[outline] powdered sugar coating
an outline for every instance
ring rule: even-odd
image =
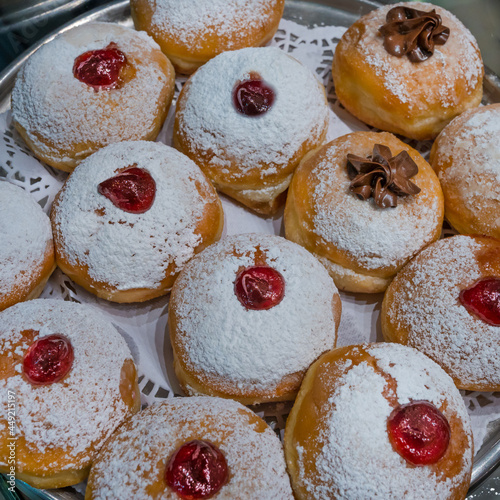
[[[178,500],[178,495],[162,482],[166,461],[180,445],[193,439],[204,439],[216,445],[226,457],[229,473],[229,480],[213,498],[219,500],[232,500],[237,499],[260,500],[266,498],[274,498],[278,500],[291,500],[293,496],[285,469],[283,453],[279,440],[270,428],[259,429],[250,410],[233,401],[206,397],[168,399],[163,403],[148,407],[122,427],[107,446],[92,469],[89,483],[92,487],[92,498],[107,500],[119,498],[134,498],[146,500],[154,498]],[[156,496],[151,492],[153,483],[157,486]]]
[[[214,385],[220,390],[252,391],[257,389],[272,392],[285,376],[305,370],[323,352],[335,346],[337,325],[332,305],[333,298],[338,292],[326,270],[314,257],[301,247],[280,237],[260,234],[245,234],[226,238],[208,248],[187,265],[179,277],[172,295],[171,304],[175,309],[177,327],[176,342],[182,345],[182,359],[191,371],[215,377]],[[256,265],[256,253],[260,266],[264,263],[282,274],[285,284],[285,293],[282,302],[267,310],[247,310],[238,299],[234,289],[236,277],[242,269]]]
[[[158,45],[147,35],[113,23],[92,23],[80,26],[61,34],[52,41],[42,46],[23,66],[19,72],[12,94],[12,107],[13,119],[25,129],[28,137],[49,160],[58,161],[62,151],[77,149],[78,159],[89,155],[95,148],[96,143],[101,147],[107,144],[124,140],[139,140],[153,132],[159,109],[165,105],[160,96],[167,83],[167,77],[158,63],[143,64],[144,55],[160,51]],[[134,78],[119,88],[108,91],[96,91],[73,76],[74,61],[80,55],[88,51],[106,48],[112,42],[123,52],[136,71]]]
[[[409,112],[423,109],[431,103],[438,102],[444,109],[459,105],[461,97],[456,91],[457,82],[463,82],[468,95],[476,88],[483,74],[483,67],[481,59],[478,55],[478,46],[476,40],[469,31],[454,15],[438,6],[427,3],[415,3],[404,2],[384,6],[363,17],[365,28],[358,41],[352,41],[377,76],[383,78],[385,89],[389,95],[393,95],[401,102],[408,106]],[[435,47],[434,54],[423,62],[413,63],[406,57],[397,58],[386,51],[383,45],[383,38],[377,30],[386,23],[387,11],[398,6],[404,6],[428,12],[434,9],[442,18],[443,25],[450,28],[450,34],[446,43]],[[346,36],[350,36],[348,31]]]
[[[442,184],[445,198],[449,198],[450,208],[454,210],[466,210],[470,212],[469,232],[497,236],[500,225],[500,218],[496,215],[497,205],[500,201],[500,145],[498,141],[500,134],[500,104],[494,104],[465,112],[447,126],[439,137],[432,162]]]
[[[436,230],[442,220],[442,201],[432,191],[425,189],[415,196],[399,197],[397,207],[385,209],[376,206],[373,199],[361,200],[349,191],[350,181],[346,165],[347,153],[359,154],[356,134],[351,134],[339,145],[333,143],[328,146],[322,159],[314,166],[314,173],[317,180],[312,188],[312,205],[314,210],[313,231],[328,245],[332,245],[346,254],[365,270],[373,270],[384,268],[398,268],[414,255],[424,246],[433,240]],[[416,177],[411,180],[418,185],[422,182]],[[343,159],[340,165],[338,158]]]
[[[100,150],[80,164],[67,181],[56,202],[53,217],[56,234],[56,243],[72,265],[86,265],[91,279],[106,283],[119,290],[156,287],[165,277],[167,268],[174,262],[177,273],[193,255],[201,240],[196,224],[202,219],[207,204],[217,202],[217,195],[197,166],[181,153],[163,144],[143,141],[112,144]],[[131,165],[147,170],[156,182],[156,195],[153,205],[147,212],[140,214],[127,213],[115,206],[109,199],[98,192],[98,184]],[[198,185],[204,195],[199,194]]]
[[[190,156],[203,157],[207,168],[213,169],[219,176],[241,181],[254,169],[259,168],[259,176],[263,183],[262,187],[273,183],[273,176],[284,170],[306,142],[315,143],[325,132],[329,121],[328,109],[324,89],[310,70],[278,48],[247,48],[241,50],[222,53],[201,67],[189,80],[186,93],[181,97],[176,116],[177,126],[176,133],[189,150],[185,152]],[[265,83],[274,89],[275,95],[274,103],[266,113],[256,117],[250,117],[236,111],[233,101],[233,90],[239,82],[250,79],[256,72]]]
[[[360,347],[372,357],[373,363],[365,361],[357,363],[345,362],[340,379],[329,381],[328,374],[320,383],[323,388],[332,387],[326,403],[321,409],[319,420],[314,426],[320,428],[317,445],[319,450],[315,456],[317,474],[309,478],[304,472],[304,448],[298,450],[298,464],[301,483],[315,500],[335,498],[353,500],[371,498],[389,499],[454,498],[452,492],[468,479],[472,465],[472,436],[469,419],[464,403],[452,380],[432,361],[414,349],[394,344],[376,344]],[[465,432],[465,454],[458,459],[456,474],[448,478],[438,469],[431,466],[413,467],[394,451],[388,437],[387,420],[395,406],[413,401],[426,400],[439,407],[449,421],[458,417]],[[395,392],[389,384],[389,380],[395,385]]]
[[[499,247],[490,249],[488,239],[477,239],[466,236],[455,236],[437,242],[427,248],[405,267],[401,275],[397,276],[395,281],[389,290],[394,289],[394,295],[387,306],[387,321],[396,328],[408,331],[407,343],[425,353],[441,365],[463,387],[479,384],[499,386],[500,382],[500,347],[498,327],[490,325],[467,311],[460,301],[459,296],[462,290],[471,286],[479,279],[498,275],[498,259],[490,266],[487,259],[488,251],[492,256],[498,255]]]
[[[268,25],[274,14],[273,9],[270,4],[274,5],[279,2],[266,0],[212,0],[208,2],[201,0],[155,0],[154,5],[154,13],[152,17],[152,27],[153,31],[161,30],[167,38],[174,39],[192,50],[203,49],[203,42],[206,36],[215,36],[224,41],[224,50],[230,50],[240,47],[237,34],[240,29],[258,32]]]
[[[0,233],[1,237],[0,252],[0,303],[18,287],[27,288],[38,276],[41,268],[52,245],[52,233],[49,219],[33,198],[21,188],[10,183],[0,181]]]
[[[8,391],[15,393],[17,438],[25,440],[24,451],[45,454],[59,448],[65,454],[54,463],[41,463],[37,465],[41,473],[62,466],[63,470],[88,466],[90,461],[89,450],[93,446],[96,450],[130,412],[120,393],[121,370],[125,360],[131,360],[131,354],[125,342],[115,329],[95,308],[59,300],[39,299],[18,304],[0,313],[0,356],[14,359],[15,375],[0,378],[0,388],[2,404],[6,409]],[[71,342],[74,352],[74,362],[68,375],[60,382],[45,386],[34,386],[27,382],[22,373],[23,356],[30,345],[22,332],[31,329],[39,332],[33,340],[52,334],[64,335]],[[26,458],[19,451],[15,458],[20,471],[25,465]],[[7,432],[7,423],[1,427]],[[0,418],[6,419],[6,411]]]

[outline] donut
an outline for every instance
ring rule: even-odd
[[[106,145],[127,140],[153,140],[157,137],[167,113],[173,96],[175,79],[173,67],[155,42],[147,35],[119,25],[110,23],[88,23],[64,32],[51,41],[45,44],[32,55],[19,71],[12,94],[12,110],[13,124],[37,158],[58,169],[70,172],[85,158]]]
[[[284,0],[212,0],[208,2],[201,0],[131,0],[131,11],[136,29],[145,31],[152,36],[173,64],[177,72],[190,74],[213,57],[225,51],[265,45],[270,41],[277,30],[284,8]]]
[[[107,146],[86,159],[71,175],[55,198],[51,213],[57,266],[74,281],[99,297],[116,302],[141,302],[168,293],[179,271],[193,255],[218,239],[222,231],[224,221],[221,203],[214,188],[195,164],[179,152],[163,144],[143,141],[130,141]]]
[[[221,192],[235,199],[259,214],[271,215],[283,204],[293,171],[306,153],[323,143],[329,123],[329,112],[324,88],[310,71],[299,62],[276,48],[247,48],[218,55],[192,75],[181,91],[176,109],[173,143],[175,147],[195,161]]]
[[[94,308],[60,300],[37,299],[15,305],[0,314],[0,363],[1,371],[0,386],[4,411],[0,416],[0,473],[11,473],[15,462],[15,477],[37,488],[58,488],[76,484],[87,478],[91,463],[100,447],[122,421],[140,409],[140,398],[136,370],[129,348],[114,327]]]
[[[500,134],[500,104],[493,104],[467,111],[456,118],[442,131],[434,143],[431,151],[430,162],[438,176],[443,190],[445,205],[445,217],[458,232],[466,234],[480,234],[500,238],[500,221],[498,217],[498,205],[500,198],[500,162],[500,146],[497,141]]]
[[[436,240],[440,236],[443,219],[443,196],[437,177],[428,163],[412,148],[389,133],[356,132],[338,138],[306,156],[294,174],[286,202],[284,221],[286,237],[303,246],[317,256],[329,271],[339,289],[351,292],[372,293],[384,291],[397,271],[423,247]]]
[[[403,2],[384,6],[360,18],[345,32],[336,48],[333,61],[332,74],[337,96],[342,105],[355,116],[371,126],[418,140],[432,139],[457,115],[480,104],[482,97],[483,64],[476,40],[463,24],[451,13],[440,7],[426,3]]]
[[[0,233],[1,237],[0,252],[0,311],[5,309],[19,302],[36,298],[40,295],[47,281],[55,268],[54,249],[50,220],[33,198],[21,188],[5,181],[0,181]]]
[[[285,456],[296,500],[359,499],[381,499],[388,500],[415,499],[463,500],[467,494],[472,470],[473,446],[471,425],[464,402],[449,376],[431,360],[414,349],[402,345],[378,343],[338,348],[323,355],[308,371],[286,424],[284,444]]]
[[[286,473],[282,447],[278,438],[262,419],[242,405],[234,401],[208,397],[172,398],[143,410],[120,427],[102,449],[93,464],[88,483],[85,500],[109,500],[119,498],[161,499],[198,498],[260,500],[266,498],[293,500],[289,479]]]
[[[170,299],[168,320],[176,374],[184,391],[190,395],[205,394],[235,399],[245,404],[255,404],[267,401],[294,400],[306,370],[319,355],[335,346],[341,311],[340,299],[333,281],[324,267],[310,254],[301,247],[278,236],[259,234],[244,234],[225,238],[206,249],[184,268],[174,285]]]
[[[500,241],[490,237],[457,235],[434,243],[424,250],[400,271],[387,290],[382,304],[381,319],[382,331],[385,339],[414,347],[433,359],[452,377],[458,388],[475,391],[500,391],[500,345],[498,337],[500,322]]]

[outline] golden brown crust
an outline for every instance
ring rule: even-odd
[[[500,225],[498,215],[498,209],[500,194],[500,185],[494,159],[499,150],[498,143],[498,128],[494,126],[500,119],[500,104],[492,104],[467,111],[456,118],[440,133],[433,145],[430,156],[430,162],[439,177],[443,191],[445,204],[445,217],[456,230],[463,234],[482,234],[500,238]]]
[[[288,471],[291,477],[294,492],[296,500],[314,500],[315,487],[324,494],[321,498],[346,498],[346,489],[336,484],[332,477],[327,487],[328,494],[325,495],[325,483],[316,483],[316,478],[329,474],[328,470],[319,470],[319,457],[328,440],[330,423],[325,413],[341,403],[338,399],[344,384],[344,378],[352,368],[366,363],[379,376],[383,376],[387,384],[382,395],[393,409],[399,405],[396,395],[398,381],[378,366],[376,358],[368,351],[375,344],[341,347],[324,354],[311,367],[307,373],[286,424],[284,443]],[[462,420],[462,411],[466,415],[465,407],[458,410],[450,394],[443,393],[443,401],[439,409],[445,413],[451,428],[451,440],[445,455],[434,465],[425,466],[444,483],[452,477],[449,495],[440,497],[455,500],[464,499],[468,489],[472,464],[472,435],[469,423]],[[399,481],[399,472],[388,468],[381,450],[380,463],[380,474],[389,485],[394,481]],[[362,476],[368,485],[362,497],[368,497],[371,485],[376,484],[379,479],[374,480],[367,475]],[[365,443],[353,437],[352,446],[373,449],[375,443]],[[464,474],[462,456],[469,460],[469,467]],[[359,474],[368,474],[368,470],[363,471],[366,464],[359,464]],[[407,463],[402,469],[411,472],[414,467]],[[378,423],[374,423],[374,437],[377,433]],[[343,449],[339,453],[339,459],[343,459],[341,453],[350,453]],[[457,390],[455,397],[464,405]],[[376,344],[376,348],[385,349],[384,344]],[[360,384],[358,391],[367,391]],[[457,484],[455,476],[463,479]],[[362,420],[367,415],[358,415]],[[353,460],[345,455],[344,460]],[[356,427],[357,423],[353,421],[352,426]],[[442,383],[438,390],[444,389]],[[429,489],[428,496],[433,496]],[[450,381],[449,386],[455,390]]]
[[[400,58],[388,54],[383,47],[383,37],[376,32],[385,22],[386,12],[395,5],[386,6],[360,18],[345,33],[336,48],[333,63],[332,73],[337,96],[342,104],[354,115],[369,125],[418,140],[432,139],[456,116],[466,110],[477,106],[481,103],[483,70],[481,55],[476,42],[468,30],[451,14],[442,8],[428,4],[423,4],[419,9],[429,12],[433,7],[441,15],[444,25],[451,28],[450,38],[443,46],[437,46],[433,56],[421,63],[412,63],[404,56]]]
[[[397,271],[417,252],[424,246],[438,239],[443,221],[443,198],[438,180],[432,169],[419,153],[389,133],[357,132],[339,138],[306,155],[294,174],[288,194],[284,215],[286,238],[302,245],[319,258],[326,265],[338,288],[348,291],[363,293],[376,293],[384,291]],[[388,146],[394,156],[405,150],[418,166],[419,173],[411,180],[421,188],[420,194],[399,199],[397,208],[380,209],[372,206],[373,200],[359,200],[349,190],[349,181],[346,166],[348,152],[365,158],[371,154],[375,143]],[[379,239],[373,231],[369,232],[370,226],[377,227],[381,224],[396,231],[403,230],[408,244],[402,245],[399,236],[391,236],[390,231]],[[390,259],[383,255],[392,249],[387,246],[388,242],[395,244],[399,254]],[[332,226],[336,215],[342,218],[342,225]],[[364,243],[364,234],[371,237],[372,243]],[[374,265],[373,256],[380,264]],[[350,245],[343,241],[349,237]]]
[[[455,236],[437,242],[428,247],[405,266],[394,279],[385,294],[381,311],[381,324],[384,340],[417,348],[436,362],[452,377],[456,386],[461,389],[475,391],[500,391],[498,334],[497,327],[490,326],[478,317],[467,312],[459,301],[460,291],[470,287],[480,279],[500,276],[500,241],[490,237],[472,236]]]
[[[0,296],[0,311],[1,311],[19,302],[35,299],[39,297],[56,266],[54,252],[54,246],[52,241],[49,242],[42,261],[38,269],[34,270],[30,270],[32,273],[32,280],[28,284],[24,280],[19,283],[14,284],[12,289],[8,294]]]
[[[191,36],[191,41],[186,40],[186,34],[181,30],[165,30],[158,21],[152,20],[155,13],[155,3],[150,0],[131,0],[131,11],[136,29],[145,31],[154,38],[164,53],[174,65],[176,71],[185,74],[191,74],[199,67],[218,54],[227,50],[235,50],[247,47],[257,47],[266,45],[272,38],[277,30],[283,13],[285,0],[273,0],[269,1],[261,18],[266,19],[265,23],[250,23],[248,17],[253,14],[244,9],[232,22],[232,28],[230,32],[220,32],[217,26],[211,25],[207,22],[203,29]]]

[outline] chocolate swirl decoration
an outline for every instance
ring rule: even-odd
[[[440,15],[436,13],[435,8],[430,12],[422,11],[407,7],[394,7],[387,13],[386,20],[386,24],[379,28],[379,32],[384,36],[384,48],[392,55],[399,57],[407,55],[411,62],[421,62],[432,56],[435,45],[442,45],[446,43],[450,33],[450,29],[442,25],[442,20]]]
[[[420,188],[408,179],[418,174],[418,167],[406,151],[401,151],[397,156],[393,157],[390,148],[384,145],[376,144],[373,149],[373,154],[367,158],[360,157],[352,154],[347,154],[347,165],[349,177],[351,179],[350,190],[363,200],[373,197],[376,204],[381,208],[396,207],[398,196],[414,195],[420,192]]]

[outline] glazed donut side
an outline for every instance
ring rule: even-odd
[[[295,172],[289,189],[284,218],[286,237],[303,246],[319,258],[331,274],[338,288],[348,291],[367,293],[374,293],[384,291],[397,271],[424,246],[438,239],[441,232],[444,211],[442,192],[437,178],[430,166],[416,151],[389,133],[357,132],[339,138],[309,153],[303,160]],[[346,166],[348,153],[364,157],[371,155],[374,144],[381,144],[389,147],[393,156],[405,150],[418,167],[418,174],[411,179],[422,191],[416,195],[399,198],[397,207],[382,209],[374,205],[372,200],[359,200],[349,189],[350,182]]]
[[[14,125],[36,157],[53,167],[70,172],[85,158],[108,144],[128,140],[155,140],[166,117],[174,93],[175,73],[172,65],[149,36],[113,23],[92,23],[77,27],[60,35],[40,48],[26,63],[17,75],[12,97],[12,109]],[[97,90],[77,79],[73,74],[74,59],[87,51],[104,49],[112,43],[125,54],[127,62],[120,74],[120,86],[106,90]]]
[[[423,493],[429,498],[464,500],[468,489],[472,467],[473,443],[469,417],[461,396],[451,380],[435,363],[413,349],[381,343],[341,347],[326,353],[313,364],[305,377],[293,408],[287,420],[284,443],[287,466],[295,496],[299,500],[324,500],[334,498],[356,498],[413,499],[422,498]],[[450,425],[451,439],[444,455],[436,464],[414,467],[392,449],[387,430],[387,420],[393,408],[413,400],[428,400],[444,414]]]
[[[500,185],[498,178],[497,158],[500,153],[497,137],[500,131],[500,104],[492,104],[464,112],[453,120],[439,135],[433,145],[430,156],[430,162],[439,177],[443,191],[445,203],[445,217],[456,230],[463,234],[483,234],[500,239],[500,225],[498,221],[498,202],[500,198]]]
[[[149,142],[125,142],[109,146],[91,156],[68,179],[54,201],[51,212],[57,265],[75,282],[97,296],[116,302],[142,302],[168,293],[182,267],[192,256],[220,238],[224,223],[224,216],[220,200],[211,184],[201,171],[183,155],[165,145]],[[143,214],[129,214],[115,207],[105,197],[98,194],[98,184],[115,173],[132,164],[150,171],[156,181],[157,191],[153,207]],[[104,174],[101,161],[106,165]]]
[[[185,84],[179,96],[176,109],[173,144],[179,150],[195,161],[211,180],[217,189],[247,206],[258,213],[266,215],[273,214],[283,201],[293,172],[304,155],[324,142],[329,122],[328,108],[325,89],[310,71],[299,62],[276,48],[251,48],[221,54],[201,68]],[[238,112],[234,104],[234,89],[240,83],[251,78],[256,74],[275,91],[275,100],[269,110],[260,116],[247,116]],[[208,89],[212,90],[214,94],[207,95]]]
[[[250,410],[237,402],[208,397],[173,398],[145,409],[122,425],[102,448],[92,467],[86,492],[85,500],[124,498],[131,497],[146,500],[158,498],[173,500],[180,498],[165,482],[165,471],[168,460],[179,447],[190,440],[204,440],[216,445],[226,458],[229,474],[228,480],[211,499],[259,500],[265,498],[276,498],[282,500],[289,500],[293,498],[288,477],[286,473],[282,448],[278,438],[263,420]]]
[[[140,409],[140,397],[136,369],[126,343],[111,324],[96,309],[60,300],[38,299],[16,305],[1,313],[0,340],[0,365],[2,369],[0,384],[5,394],[3,400],[7,406],[7,391],[14,392],[16,401],[16,477],[37,488],[57,488],[79,483],[87,477],[92,460],[104,441],[125,418]],[[53,334],[62,335],[71,342],[74,354],[74,361],[68,374],[61,380],[48,385],[32,385],[26,376],[24,361],[27,351],[34,341]],[[6,414],[0,417],[3,430],[0,434],[0,472],[7,473],[10,469],[5,457],[9,457],[9,434]]]
[[[489,237],[459,235],[441,240],[429,246],[420,253],[399,272],[387,290],[382,304],[381,317],[382,334],[387,341],[400,343],[418,349],[439,364],[452,378],[458,388],[473,391],[500,391],[500,350],[498,340],[498,327],[490,325],[466,309],[459,299],[460,293],[482,279],[500,276],[500,241]]]
[[[416,7],[410,3],[399,3],[384,6],[362,17],[347,30],[335,50],[332,72],[337,97],[347,110],[366,123],[377,128],[418,140],[432,139],[456,116],[468,109],[476,107],[480,104],[482,97],[483,64],[477,43],[469,31],[454,15],[438,6],[425,3],[418,3],[418,9],[430,12],[433,8],[441,16],[443,25],[449,27],[451,32],[445,44],[436,46],[434,54],[423,62],[413,63],[405,56],[399,58],[388,53],[383,46],[383,38],[377,30],[386,23],[386,13],[396,6]]]
[[[174,284],[169,304],[169,332],[173,351],[175,372],[182,388],[189,395],[203,394],[234,399],[244,404],[256,404],[268,401],[281,401],[294,400],[307,367],[323,352],[335,346],[341,311],[341,302],[333,281],[321,265],[304,249],[279,237],[260,234],[244,234],[223,239],[194,258],[183,270]],[[284,279],[284,296],[279,303],[265,310],[248,310],[240,301],[234,289],[239,273],[256,266],[268,267],[277,271]]]
[[[200,66],[221,52],[249,47],[264,46],[272,39],[278,27],[284,8],[284,0],[241,0],[233,2],[203,4],[203,2],[179,3],[174,0],[159,0],[155,2],[148,0],[131,0],[131,11],[136,29],[145,31],[153,37],[179,73],[191,74]]]
[[[3,239],[0,249],[0,311],[5,309],[19,302],[34,299],[40,295],[55,267],[54,248],[50,221],[41,208],[22,188],[13,185],[6,181],[0,182],[0,233]]]

